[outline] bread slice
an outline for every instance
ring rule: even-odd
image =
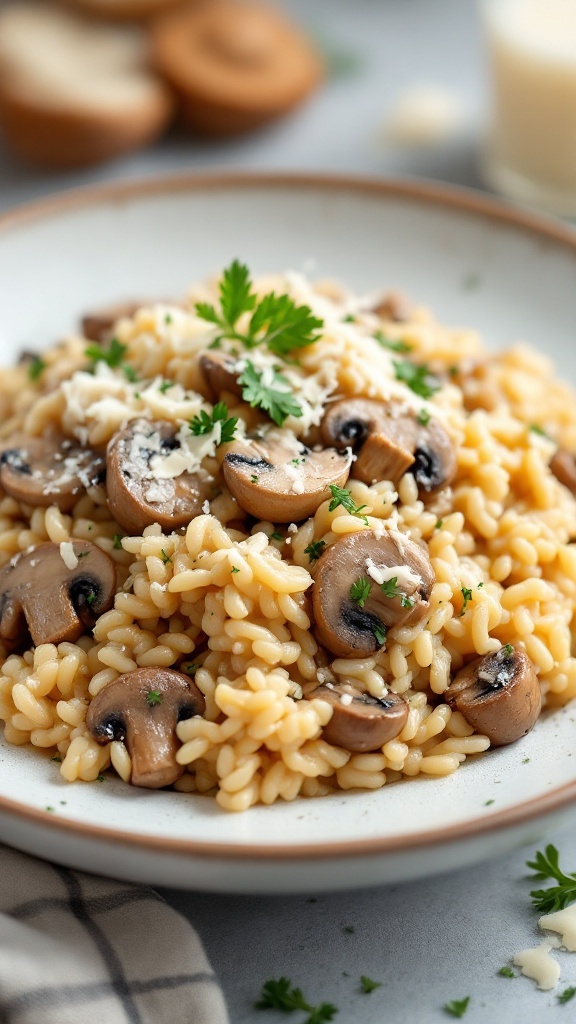
[[[230,0],[211,0],[199,6],[186,7],[155,21],[151,29],[152,53],[155,66],[174,88],[180,100],[185,120],[193,127],[207,134],[228,135],[256,128],[286,113],[299,103],[317,86],[323,75],[323,67],[317,54],[301,31],[272,8],[263,4]]]
[[[21,157],[55,168],[79,167],[112,158],[152,141],[165,129],[173,113],[173,99],[168,89],[148,67],[147,36],[136,27],[113,28],[37,2],[12,4],[0,11],[0,123],[9,144]]]

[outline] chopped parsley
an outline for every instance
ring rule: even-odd
[[[283,541],[284,539],[281,533],[277,531],[274,531],[269,537],[270,540]],[[308,549],[305,549],[305,553],[308,553]]]
[[[172,324],[173,320],[172,314],[168,313],[166,315],[165,313],[164,321],[166,325],[168,325]]]
[[[113,369],[121,367],[128,347],[119,342],[116,338],[112,338],[109,347],[105,349],[96,344],[88,346],[85,350],[85,354],[92,362],[95,366],[98,362],[103,362]]]
[[[389,598],[394,598],[398,596],[402,595],[403,592],[398,588],[397,583],[397,577],[395,577],[383,582],[380,586],[385,596]]]
[[[489,799],[485,801],[485,806],[489,806],[495,803],[494,797]]]
[[[428,425],[431,417],[429,412],[424,407],[418,412],[417,417],[418,423],[423,426]]]
[[[414,599],[410,597],[403,592],[401,595],[401,608],[409,608],[413,607],[414,603]]]
[[[304,549],[304,553],[309,556],[310,562],[314,562],[319,559],[326,545],[325,541],[321,540],[313,542]]]
[[[105,782],[105,778],[104,774],[100,773],[97,777],[97,781],[101,783]]]
[[[323,1003],[313,1006],[307,1002],[301,990],[292,986],[290,979],[282,977],[277,980],[269,980],[263,985],[259,1000],[254,1006],[258,1009],[276,1009],[288,1013],[298,1010],[306,1012],[310,1016],[301,1024],[326,1024],[333,1019],[338,1010],[333,1004]]]
[[[158,387],[161,394],[166,394],[168,390],[174,386],[175,382],[167,380],[163,380],[162,384]]]
[[[193,435],[198,436],[204,435],[210,433],[220,423],[220,439],[218,445],[234,441],[235,431],[238,421],[238,417],[228,417],[228,410],[225,402],[218,402],[213,408],[212,413],[208,414],[205,410],[201,410],[199,415],[194,416],[189,422],[189,428]]]
[[[462,609],[460,613],[460,617],[464,615],[466,611],[468,603],[473,600],[473,594],[471,588],[462,587],[461,591],[463,598],[463,602]]]
[[[440,389],[441,385],[437,378],[432,375],[428,367],[424,364],[416,364],[408,360],[393,360],[396,379],[404,383],[416,394],[425,399],[429,399]]]
[[[383,623],[372,624],[372,631],[375,638],[378,646],[381,647],[385,645],[387,633],[387,628]]]
[[[161,552],[161,558],[164,564],[165,565],[172,561],[171,557],[166,553],[164,549],[162,549]]]
[[[55,808],[52,806],[46,806],[45,808],[46,812],[54,813],[55,812]]]
[[[318,332],[323,326],[323,321],[314,316],[309,306],[297,306],[287,294],[277,295],[272,291],[259,300],[253,290],[248,267],[235,259],[224,271],[219,284],[220,312],[211,304],[203,302],[197,303],[195,307],[198,316],[217,327],[221,332],[220,336],[241,342],[248,350],[263,344],[276,355],[285,357],[295,350],[309,346],[319,338]],[[244,313],[252,313],[245,332],[238,331],[237,322]]]
[[[258,474],[252,474],[250,478],[252,483],[257,483],[259,479],[259,478]]]
[[[302,409],[291,392],[287,387],[288,383],[284,377],[274,369],[272,373],[272,381],[268,384],[263,384],[264,371],[258,372],[251,362],[247,360],[245,368],[238,378],[238,382],[242,387],[242,398],[253,408],[259,408],[266,412],[277,426],[281,427],[288,416],[292,416],[298,418],[302,416]]]
[[[568,1002],[573,999],[576,994],[576,986],[571,986],[567,988],[561,993],[557,995],[557,999],[560,1004],[564,1004]]]
[[[559,851],[550,843],[543,852],[537,851],[534,861],[527,862],[527,866],[533,870],[535,878],[539,880],[555,879],[558,884],[544,889],[530,891],[534,907],[543,914],[548,914],[564,909],[576,900],[576,873],[570,874],[563,872],[559,865]]]
[[[239,567],[233,566],[231,568],[231,573],[234,574],[239,573],[240,571]]]
[[[536,423],[530,424],[528,429],[532,432],[539,436],[543,437],[551,441],[550,435],[546,431],[546,430]]]
[[[385,336],[381,330],[375,331],[373,336],[378,343],[383,347],[398,354],[404,354],[411,351],[411,347],[402,340],[393,340],[385,337]]]
[[[521,763],[524,764],[526,764],[530,762],[531,761],[530,757],[527,757],[523,759]]]
[[[31,360],[28,367],[28,376],[31,381],[37,383],[46,367],[46,364],[40,356],[34,356]]]
[[[332,499],[329,505],[329,512],[334,511],[337,507],[341,506],[351,515],[359,516],[364,521],[366,525],[369,525],[366,515],[362,515],[362,511],[367,505],[357,506],[352,498],[351,491],[347,489],[338,487],[337,485],[331,484],[330,489],[332,495]]]
[[[508,978],[513,978],[518,977],[510,966],[504,966],[498,971],[498,975]]]
[[[355,323],[356,321],[356,317],[352,314],[346,314],[348,315],[344,316],[342,322],[345,323]]]
[[[351,925],[347,925],[343,927],[343,931],[346,933],[353,934],[355,933],[355,927]]]
[[[504,657],[508,657],[512,656],[514,650],[512,645],[508,643],[501,648],[501,651]]]
[[[360,982],[362,987],[363,992],[367,994],[382,986],[382,983],[374,981],[366,976],[362,975],[360,978]]]
[[[84,552],[79,552],[77,555],[78,560],[79,560],[88,556],[89,555],[89,551],[82,551]]]
[[[365,577],[360,577],[354,582],[350,588],[350,597],[360,608],[364,608],[365,603],[369,596],[371,589],[371,581]]]
[[[127,380],[132,383],[136,383],[138,379],[136,372],[133,367],[128,364],[123,364],[122,369]],[[134,396],[139,399],[141,395],[137,394]]]
[[[97,596],[96,592],[92,590],[86,595],[86,601],[90,606],[94,604],[96,600]]]
[[[149,689],[146,694],[146,701],[149,707],[153,707],[158,705],[162,702],[163,696],[160,690]]]
[[[438,519],[435,525],[435,529],[441,529],[443,525],[443,521],[442,519]]]
[[[470,995],[459,1000],[453,1000],[445,1004],[443,1008],[446,1013],[451,1016],[457,1018],[462,1018],[466,1012],[470,1001]]]
[[[192,676],[194,676],[199,666],[195,663],[190,663],[182,666],[184,672]]]
[[[115,534],[113,540],[113,546],[115,550],[122,550],[122,535],[118,534]]]
[[[60,754],[57,754],[51,758],[51,761],[58,763],[62,763],[62,759]]]

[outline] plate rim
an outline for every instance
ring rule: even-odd
[[[210,170],[200,173],[189,172],[98,184],[67,190],[25,203],[0,213],[0,236],[15,229],[79,209],[175,192],[285,188],[295,191],[302,187],[394,198],[452,210],[520,230],[565,248],[576,258],[576,231],[555,220],[485,195],[473,189],[441,184],[425,179],[410,180],[344,174]],[[135,833],[63,818],[0,795],[0,813],[82,839],[92,838],[116,845],[171,854],[224,859],[294,861],[319,857],[332,859],[406,853],[426,846],[441,847],[450,843],[477,839],[486,834],[511,829],[576,804],[576,778],[534,799],[527,800],[489,816],[477,816],[443,829],[429,829],[406,836],[382,837],[321,843],[315,842],[286,847],[279,844],[259,845],[163,837],[146,833]]]

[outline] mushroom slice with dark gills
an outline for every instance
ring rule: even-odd
[[[4,442],[0,457],[0,485],[7,494],[26,504],[44,507],[55,505],[63,512],[69,512],[84,493],[104,480],[106,464],[103,455],[60,435],[33,437],[19,434]]]
[[[407,704],[402,697],[392,692],[380,698],[376,698],[348,684],[335,683],[328,685],[322,685],[307,694],[307,699],[320,699],[330,704],[333,710],[332,718],[323,729],[323,736],[329,743],[355,753],[360,753],[375,750],[396,737],[402,730],[407,721],[409,709]]]
[[[201,513],[202,507],[212,490],[208,479],[203,479],[199,472],[185,472],[180,457],[176,425],[162,421],[141,420],[132,421],[127,428],[116,433],[108,444],[107,455],[107,487],[108,505],[116,521],[128,534],[139,535],[149,525],[157,523],[164,529],[175,530],[188,525],[193,518]],[[203,443],[205,438],[194,438]]]
[[[236,367],[237,360],[231,355],[216,351],[204,351],[199,358],[199,365],[211,393],[213,400],[218,401],[224,392],[228,392],[238,397],[242,397],[242,388],[237,379],[241,372]]]
[[[444,427],[439,420],[431,416],[421,423],[417,413],[399,401],[384,402],[365,398],[341,400],[330,406],[322,421],[321,430],[324,442],[341,449],[352,445],[357,457],[351,474],[366,483],[387,479],[396,484],[406,471],[413,473],[421,496],[433,495],[451,482],[456,473],[456,456],[454,446]]]
[[[313,593],[314,631],[319,642],[339,657],[368,656],[383,646],[387,631],[406,625],[415,625],[428,615],[429,599],[435,577],[429,558],[424,550],[402,534],[387,530],[381,538],[367,529],[339,539],[326,550],[317,563]]]
[[[315,451],[308,448],[288,433],[271,430],[261,439],[246,439],[233,442],[223,461],[224,481],[242,509],[257,518],[279,523],[298,522],[314,514],[322,502],[330,496],[330,485],[345,486],[350,470],[351,458],[331,448]]]
[[[560,483],[564,485],[575,497],[576,495],[576,456],[564,449],[559,448],[553,456],[550,462],[550,470]]]
[[[112,607],[116,589],[116,570],[113,562],[100,548],[89,542],[76,540],[61,544],[47,543],[40,545],[30,552],[17,557],[0,570],[0,638],[11,650],[28,642],[28,631],[35,646],[48,643],[74,642],[85,632],[92,629],[98,617]]]
[[[459,711],[476,731],[487,736],[493,746],[505,745],[516,741],[530,731],[541,712],[541,690],[533,664],[521,648],[505,645],[496,652],[475,660],[458,672],[443,696],[452,709]]]
[[[136,786],[155,789],[170,785],[182,775],[185,768],[177,763],[176,756],[180,745],[175,732],[178,722],[204,713],[205,701],[201,692],[192,680],[178,672],[165,668],[156,667],[139,669],[121,676],[103,688],[93,700],[88,709],[86,720],[87,727],[100,745],[119,739],[125,742],[131,758],[131,783]]]

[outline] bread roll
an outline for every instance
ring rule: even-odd
[[[106,160],[150,142],[164,130],[173,113],[173,100],[169,91],[148,67],[147,39],[140,29],[131,27],[113,28],[81,18],[66,11],[35,2],[12,4],[0,11],[0,124],[10,145],[21,157],[55,168],[72,168]]]

